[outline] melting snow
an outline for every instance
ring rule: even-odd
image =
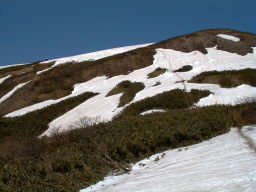
[[[7,76],[2,78],[0,78],[0,84],[1,84],[6,80],[12,76],[10,75]]]
[[[217,36],[222,38],[225,39],[231,40],[236,42],[240,41],[240,39],[236,37],[230,35],[222,34],[218,34]]]
[[[46,69],[45,69],[37,72],[36,74],[38,75],[47,71],[51,69],[51,67]]]
[[[161,109],[152,109],[154,110],[150,110],[140,113],[140,115],[144,115],[148,114],[161,112],[165,112],[165,110]]]
[[[117,176],[108,176],[102,181],[85,189],[81,190],[81,192],[98,192],[102,191],[107,192],[111,192],[115,191],[122,192],[154,192],[158,191],[165,192],[173,191],[178,192],[199,191],[224,192],[234,192],[241,191],[254,192],[256,188],[256,155],[248,146],[245,140],[241,137],[236,129],[232,129],[229,133],[222,135],[201,143],[177,150],[177,149],[166,151],[162,153],[154,155],[133,165],[130,173]],[[255,137],[256,127],[251,126],[247,134]],[[160,160],[156,161],[157,156]]]
[[[13,95],[16,91],[24,86],[29,82],[31,81],[29,81],[25,83],[22,83],[14,87],[13,90],[12,90],[5,95],[1,98],[0,99],[0,103],[1,103]]]

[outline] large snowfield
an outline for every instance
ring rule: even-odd
[[[212,93],[207,97],[201,99],[194,105],[199,107],[208,105],[223,104],[227,104],[234,105],[256,97],[256,88],[249,85],[243,85],[233,88],[222,88],[216,84],[206,84],[188,83],[187,81],[199,74],[206,71],[212,71],[237,70],[249,68],[256,69],[256,48],[253,48],[255,52],[242,56],[237,54],[219,50],[214,47],[212,48],[207,48],[208,54],[203,54],[198,51],[187,53],[182,52],[169,49],[157,49],[154,58],[153,64],[149,66],[132,72],[127,75],[121,75],[110,78],[106,77],[107,76],[96,77],[84,83],[76,84],[72,93],[64,98],[53,100],[49,100],[29,106],[6,115],[6,117],[13,117],[26,114],[27,113],[42,108],[88,91],[99,93],[98,95],[88,100],[54,120],[49,125],[49,129],[40,136],[49,136],[57,130],[62,132],[74,127],[75,122],[84,117],[94,118],[98,118],[102,121],[109,121],[125,107],[131,103],[160,93],[178,88],[187,91],[193,89],[208,90]],[[118,108],[119,100],[122,94],[106,97],[107,93],[115,87],[116,85],[125,80],[129,80],[133,82],[140,82],[144,83],[145,87],[142,91],[138,92],[133,100],[125,106]],[[155,78],[148,78],[148,74],[149,74],[159,67],[168,69],[165,73]],[[174,72],[174,71],[186,65],[191,65],[193,69],[187,72]],[[157,82],[162,84],[154,86]],[[184,80],[184,84],[180,82]]]
[[[201,143],[183,148],[166,151],[162,153],[156,154],[133,165],[129,173],[117,176],[109,175],[102,181],[79,192],[166,192],[255,192],[256,186],[256,155],[254,150],[248,145],[247,140],[242,137],[236,128],[232,128],[230,132]],[[242,132],[251,138],[255,144],[256,141],[256,126],[245,126]]]

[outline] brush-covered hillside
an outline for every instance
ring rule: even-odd
[[[226,29],[210,29],[179,36],[155,43],[110,49],[75,56],[23,64],[0,67],[0,191],[48,191],[55,192],[77,191],[136,192],[140,191],[151,192],[224,191],[247,191],[253,192],[256,187],[256,34]]]

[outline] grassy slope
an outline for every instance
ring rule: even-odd
[[[185,52],[190,52],[196,50],[200,51],[203,53],[207,53],[206,47],[212,47],[217,45],[217,48],[223,50],[232,52],[243,55],[252,52],[252,46],[256,46],[256,35],[248,33],[245,33],[227,29],[217,29],[215,30],[209,30],[201,31],[186,35],[175,37],[149,46],[144,48],[141,48],[124,53],[112,56],[95,61],[76,63],[75,65],[71,64],[62,65],[47,72],[34,79],[31,83],[15,93],[15,95],[4,103],[0,105],[0,110],[2,114],[5,114],[32,104],[49,99],[62,97],[71,93],[74,84],[84,82],[101,75],[112,76],[123,74],[151,65],[153,62],[153,56],[155,53],[155,49],[162,48],[172,49]],[[217,37],[218,33],[223,33],[233,35],[240,38],[240,42],[235,42]]]

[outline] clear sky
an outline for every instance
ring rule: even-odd
[[[255,18],[256,0],[0,0],[0,65],[30,62],[47,58],[51,59],[65,56],[69,56],[99,50],[115,47],[161,41],[174,36],[188,33],[203,29],[214,28],[230,28],[238,30],[256,33],[256,22]]]

